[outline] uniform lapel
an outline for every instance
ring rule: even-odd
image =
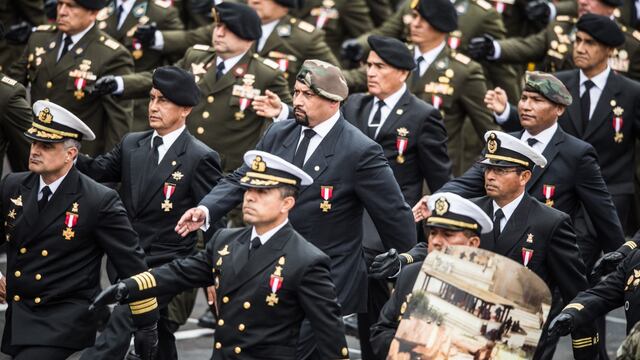
[[[282,26],[286,26],[288,23],[288,17],[282,17],[276,26],[270,34],[266,40],[264,45],[262,49],[258,53],[257,48],[258,42],[255,42],[255,46],[256,51],[254,51],[264,57],[267,57],[269,52],[275,49],[279,43],[279,39],[280,37],[278,33],[278,27]]]
[[[478,199],[472,200],[477,205],[493,220],[493,211],[492,200],[487,196]],[[487,250],[491,251],[495,251],[495,240],[493,237],[493,232],[489,232],[481,236],[481,242],[480,247]]]
[[[392,130],[397,122],[405,111],[405,107],[410,103],[411,95],[407,89],[396,104],[389,114],[384,123],[377,135],[380,139],[382,135]]]
[[[213,93],[213,88],[216,82],[216,67],[215,60],[216,62],[216,57],[215,53],[210,53],[202,64],[202,66],[206,66],[211,63],[211,65],[204,74],[198,74],[194,73],[195,77],[202,77],[197,83],[200,88],[205,95]],[[192,64],[192,69],[190,69],[192,73],[194,72],[194,66],[198,64]]]
[[[496,253],[509,257],[509,255],[514,247],[519,243],[527,227],[527,223],[530,206],[530,201],[537,201],[535,200],[531,200],[530,196],[525,192],[521,201],[507,222],[496,243]]]
[[[584,133],[583,139],[586,139],[608,120],[612,119],[610,115],[612,111],[611,101],[620,91],[620,83],[616,74],[611,70],[594,112]]]
[[[45,43],[46,49],[45,47],[46,53],[43,57],[43,61],[44,65],[47,70],[49,77],[53,77],[56,72],[57,60],[57,55],[59,51],[62,41],[63,33],[59,31],[56,35],[52,36],[47,43]],[[49,47],[51,43],[55,44],[53,48]]]
[[[542,153],[547,161],[547,165],[543,168],[535,166],[532,173],[532,177],[526,186],[527,192],[534,186],[540,177],[551,165],[551,163],[557,155],[559,151],[561,145],[565,138],[565,134],[562,129],[558,125],[557,129]]]
[[[238,239],[233,240],[230,245],[231,249],[231,258],[232,266],[234,273],[232,279],[236,279],[246,265],[248,261],[249,241],[250,241],[251,227],[247,227],[246,229]],[[227,280],[222,283],[222,289],[221,293],[226,291]]]
[[[565,85],[569,90],[573,99],[574,99],[567,109],[570,120],[571,123],[576,130],[575,134],[583,134],[585,129],[582,129],[581,111],[580,104],[580,97],[579,70],[575,70],[572,75],[567,81]]]
[[[109,34],[118,34],[117,27],[116,5],[116,1],[114,0],[109,2],[109,5],[102,10],[106,12],[107,16],[104,21],[106,26],[103,31]],[[119,41],[122,39],[118,36],[113,36]]]
[[[37,195],[39,190],[39,176],[35,174],[31,175],[21,184],[20,195],[23,201],[23,212],[22,221],[26,224],[25,228],[32,229],[37,224],[38,220]]]
[[[228,287],[225,287],[225,293],[229,293],[243,285],[276,261],[279,257],[284,255],[283,248],[293,234],[293,230],[290,224],[287,224],[272,236],[264,245],[253,251],[256,252],[243,268],[238,271],[234,280]],[[243,247],[248,250],[248,245],[246,242]],[[238,257],[245,256],[238,251]],[[248,253],[246,256],[248,258]]]
[[[84,51],[86,51],[86,47],[90,45],[92,42],[97,41],[98,30],[95,25],[76,43],[75,43],[71,49],[69,49],[68,53],[63,56],[58,63],[52,76],[56,76],[59,74],[64,72],[76,64],[79,59],[84,58]],[[82,49],[82,52],[78,53],[79,49]]]
[[[357,127],[366,135],[368,134],[367,129],[368,131],[368,120],[372,110],[375,101],[375,97],[368,95],[362,99],[361,106],[362,110],[359,111],[359,115],[357,119],[356,118],[357,123]]]
[[[235,84],[236,80],[236,76],[235,71],[238,67],[243,66],[247,67],[252,57],[252,52],[248,50],[243,57],[238,61],[238,63],[219,79],[220,80],[215,81],[215,74],[216,70],[215,65],[211,67],[207,74],[213,73],[214,82],[210,92],[214,93],[220,91],[229,87]],[[246,68],[245,71],[246,74]]]
[[[149,131],[148,135],[138,141],[138,147],[132,149],[130,155],[131,159],[129,171],[131,187],[131,197],[132,201],[131,204],[135,212],[139,209],[140,195],[144,190],[145,184],[143,184],[145,177],[144,171],[141,171],[141,169],[147,161],[148,161],[151,149],[151,138],[154,131]]]
[[[280,156],[290,162],[292,162],[295,155],[295,153],[301,134],[301,126],[294,126],[289,134],[282,143],[283,150]]]
[[[315,180],[328,168],[328,158],[334,156],[336,144],[340,136],[345,125],[346,120],[341,115],[338,120],[329,132],[322,140],[314,152],[306,162],[303,167],[303,170]],[[300,194],[310,188],[309,186],[301,189]]]
[[[142,3],[146,3],[146,0],[137,0],[127,15],[123,24],[117,31],[118,39],[121,43],[125,42],[119,40],[124,40],[127,36],[127,32],[137,25],[139,17],[134,14],[134,10]]]

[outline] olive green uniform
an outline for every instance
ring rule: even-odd
[[[418,80],[413,78],[419,74],[414,71],[407,80],[407,84],[413,94],[438,108],[443,114],[444,122],[448,137],[447,145],[450,159],[452,160],[454,176],[459,176],[476,161],[482,150],[483,137],[486,131],[498,128],[493,121],[492,116],[484,105],[483,98],[487,90],[485,80],[481,66],[464,55],[454,52],[446,46]],[[467,117],[470,122],[469,132],[463,132],[463,126]],[[478,139],[470,142],[471,138]]]
[[[577,18],[568,16],[558,16],[555,21],[542,32],[523,38],[512,38],[498,41],[501,49],[500,57],[497,61],[507,63],[525,63],[530,62],[527,69],[549,72],[555,72],[575,68],[572,58],[572,44],[575,38]],[[625,43],[619,48],[615,50],[609,62],[612,69],[621,74],[636,80],[640,80],[640,31],[631,29],[621,24],[625,37]]]
[[[340,50],[342,42],[348,39],[357,37],[366,32],[370,31],[374,28],[369,9],[365,0],[307,0],[302,8],[293,12],[292,15],[298,18],[306,21],[325,32],[325,38],[326,42],[337,58],[340,58]]]
[[[5,31],[9,31],[10,27],[23,21],[27,21],[33,25],[40,25],[46,23],[46,18],[44,14],[43,0],[22,0],[18,1],[6,0],[0,0],[0,23],[4,24]],[[0,38],[0,71],[6,72],[12,63],[20,57],[25,47],[25,44],[15,45],[10,44],[4,39]]]
[[[24,87],[15,80],[0,73],[0,110],[0,170],[2,167],[2,162],[6,151],[12,170],[15,172],[28,171],[28,160],[30,148],[30,143],[23,133],[30,128],[33,117],[31,107],[26,98],[26,91]]]
[[[503,21],[509,37],[514,37],[518,36],[523,37],[542,31],[544,27],[530,21],[526,15],[526,10],[527,0],[488,0],[492,5],[502,16]],[[577,2],[573,0],[561,0],[554,4],[556,8],[556,15],[566,15],[577,16]]]
[[[457,0],[454,4],[458,13],[458,30],[454,31],[449,34],[448,42],[451,49],[464,53],[469,40],[474,37],[487,33],[491,35],[496,39],[506,39],[506,31],[500,15],[492,8],[491,4],[484,0]],[[514,102],[519,98],[520,90],[520,82],[515,71],[510,65],[486,61],[481,63],[484,69],[487,89],[499,86],[504,89],[509,96],[509,100]],[[408,3],[380,27],[358,38],[359,43],[368,51],[367,37],[374,34],[394,37],[404,41],[408,40],[409,32],[408,25],[411,20],[411,7]]]
[[[269,58],[275,62],[288,80],[290,89],[294,88],[295,78],[304,60],[309,59],[318,59],[339,66],[339,62],[324,41],[324,33],[306,21],[302,21],[287,14],[280,19],[260,51],[255,51],[257,45],[252,49],[264,58]],[[189,46],[210,42],[214,25],[210,25],[189,31],[163,31],[164,46],[163,53],[183,53]]]
[[[62,33],[52,25],[41,25],[31,36],[22,57],[11,68],[8,75],[22,83],[31,85],[31,102],[46,99],[66,108],[86,123],[96,135],[96,140],[82,143],[82,151],[90,155],[102,154],[120,142],[123,135],[129,131],[132,122],[133,108],[131,101],[122,101],[111,95],[105,96],[94,95],[87,92],[86,87],[93,85],[97,79],[108,74],[123,75],[133,73],[133,59],[127,50],[118,42],[94,26],[57,62],[59,50],[62,45]]]
[[[224,172],[230,172],[241,166],[244,153],[254,147],[271,121],[256,114],[247,100],[257,92],[263,94],[267,89],[278,95],[284,103],[291,104],[291,97],[287,83],[277,64],[269,59],[265,59],[249,50],[238,63],[218,80],[216,80],[216,54],[214,49],[207,45],[197,45],[187,50],[186,55],[174,65],[193,73],[204,97],[193,109],[187,120],[187,125],[191,133],[220,154]],[[152,74],[147,72],[124,76],[124,92],[122,96],[126,98],[145,96],[152,87]],[[242,110],[243,105],[247,106]]]
[[[117,20],[115,2],[110,2],[108,6],[102,9],[97,16],[97,26],[125,46],[131,53],[134,59],[135,71],[138,72],[152,70],[159,66],[171,63],[180,57],[175,58],[171,61],[159,51],[143,48],[133,37],[138,25],[154,23],[160,30],[177,29],[183,29],[183,25],[179,17],[178,11],[172,7],[169,1],[159,0],[134,0],[135,2],[131,10],[127,15],[120,29],[117,28]],[[134,113],[132,131],[142,131],[149,128],[148,119],[148,97],[141,99],[136,99],[134,105]]]

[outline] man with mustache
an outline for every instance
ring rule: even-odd
[[[343,315],[366,311],[367,274],[362,247],[362,216],[365,208],[375,223],[385,249],[398,246],[405,251],[416,243],[416,230],[410,210],[404,199],[380,146],[346,121],[340,112],[340,104],[348,95],[347,85],[339,68],[318,60],[306,60],[298,74],[294,92],[294,120],[277,121],[266,131],[256,148],[279,156],[301,168],[314,179],[314,184],[301,188],[297,205],[289,216],[295,230],[330,257],[332,278],[336,286]],[[175,227],[178,232],[184,235],[218,219],[240,202],[244,190],[236,185],[250,168],[243,166],[220,182],[201,202],[199,206],[186,212]],[[300,335],[298,359],[309,359],[315,347],[309,322],[304,321]]]

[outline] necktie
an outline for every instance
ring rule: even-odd
[[[377,109],[368,127],[368,136],[373,139],[375,139],[375,135],[377,131],[381,124],[381,110],[385,105],[384,101],[380,100],[378,100],[377,105]]]
[[[538,140],[534,138],[530,138],[526,140],[528,141],[527,142],[530,147],[532,147],[539,142],[538,141]]]
[[[158,165],[159,161],[159,149],[158,151],[159,146],[163,145],[163,141],[162,137],[156,135],[153,139],[152,155],[153,163],[154,167]]]
[[[419,56],[416,60],[416,68],[413,70],[413,74],[411,83],[411,87],[414,88],[417,84],[420,78],[421,74],[420,68],[422,63],[425,62],[424,58],[423,56]]]
[[[589,123],[590,115],[590,92],[591,88],[596,85],[590,80],[584,81],[585,91],[580,99],[581,111],[582,129],[583,134],[584,133]]]
[[[502,210],[503,209],[499,209],[495,212],[494,217],[493,228],[494,238],[494,239],[498,239],[501,233],[500,226],[501,219],[504,218],[504,214]]]
[[[64,42],[63,44],[62,51],[58,59],[59,62],[63,57],[69,50],[72,46],[73,41],[70,36],[66,35],[65,36]]]
[[[262,245],[259,237],[256,237],[252,239],[250,243],[249,258],[254,254],[255,250],[259,248]]]
[[[216,68],[216,80],[219,80],[224,74],[223,70],[224,72],[225,66],[224,61],[218,64]]]
[[[304,132],[304,136],[296,152],[293,160],[293,164],[298,167],[302,169],[310,141],[310,139],[316,134],[314,130],[310,129],[306,129]]]
[[[118,7],[117,10],[117,19],[116,25],[117,29],[120,29],[120,24],[123,14],[124,10],[122,2]],[[124,1],[123,2],[124,4]]]
[[[41,191],[42,195],[42,197],[38,202],[38,208],[40,212],[44,209],[47,204],[49,200],[49,196],[51,195],[51,191],[49,187],[45,186]]]

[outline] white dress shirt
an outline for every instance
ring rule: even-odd
[[[223,74],[227,74],[240,60],[246,53],[247,52],[244,52],[240,54],[233,57],[231,57],[225,60],[219,57],[216,57],[216,67],[222,62],[224,62],[225,66],[226,67],[222,70]]]
[[[499,206],[494,200],[493,203],[493,211],[492,222],[495,218],[495,214],[498,209],[502,209],[504,216],[500,222],[500,231],[502,232],[508,221],[522,200],[524,196],[524,190],[518,197],[508,204],[501,208]]]
[[[135,4],[135,0],[117,0],[114,15],[117,15],[117,10],[120,5],[122,5],[123,9],[123,11],[120,17],[119,21],[117,25],[117,29],[121,28],[126,18]]]
[[[39,189],[37,197],[38,202],[39,201],[41,200],[43,195],[42,193],[42,189],[46,186],[48,186],[51,192],[51,193],[48,198],[47,201],[49,201],[60,185],[66,176],[67,176],[68,172],[64,175],[50,184],[46,184],[43,179],[41,175],[39,178]]]
[[[251,240],[255,238],[255,237],[259,237],[261,244],[262,245],[263,245],[274,235],[283,227],[288,223],[288,217],[285,221],[268,231],[261,235],[258,235],[255,227],[252,227],[251,238],[250,237]]]
[[[382,107],[381,112],[380,123],[375,133],[376,138],[379,132],[390,113],[402,96],[406,90],[406,85],[403,83],[401,88],[383,100],[386,105]],[[377,111],[379,98],[374,96],[374,100],[372,108],[368,118],[368,124],[371,128],[371,123],[374,116]]]
[[[416,60],[416,64],[418,64],[420,76],[424,75],[426,71],[443,49],[445,48],[446,42],[443,41],[440,45],[422,54],[417,46],[414,49],[414,59]],[[417,59],[422,56],[424,60],[419,63]]]
[[[555,133],[558,128],[557,122],[550,127],[542,131],[536,135],[531,135],[526,129],[523,133],[520,139],[526,143],[529,138],[535,138],[537,141],[532,147],[541,153],[543,152],[547,145],[551,140]]]
[[[186,126],[184,125],[179,128],[173,131],[166,135],[161,137],[164,143],[158,147],[158,164],[161,162],[168,150],[182,133],[185,130]],[[154,138],[160,135],[154,130],[151,140],[150,146],[153,148],[153,142]]]
[[[333,116],[312,128],[316,133],[310,140],[304,160],[304,164],[308,160],[317,148],[322,140],[323,140],[340,118],[340,111],[338,110]],[[296,149],[298,148],[304,137],[304,130],[309,129],[309,127],[303,126],[301,128],[301,133]]]
[[[273,21],[266,24],[261,24],[262,34],[257,44],[257,52],[263,51],[262,50],[267,40],[279,22],[280,20],[278,19]]]
[[[92,22],[87,28],[80,32],[74,35],[70,36],[72,41],[72,42],[69,47],[69,51],[77,44],[88,31],[92,29],[96,22]],[[70,35],[65,34],[63,34],[61,41],[60,48],[59,46],[57,57],[56,59],[59,60],[63,50],[65,38],[69,36]]]
[[[590,107],[589,118],[591,119],[592,116],[599,99],[606,84],[609,74],[611,70],[608,65],[604,71],[590,79],[580,70],[580,96],[581,98],[587,88],[583,84],[588,80],[590,80],[596,85],[591,88],[590,93]]]

